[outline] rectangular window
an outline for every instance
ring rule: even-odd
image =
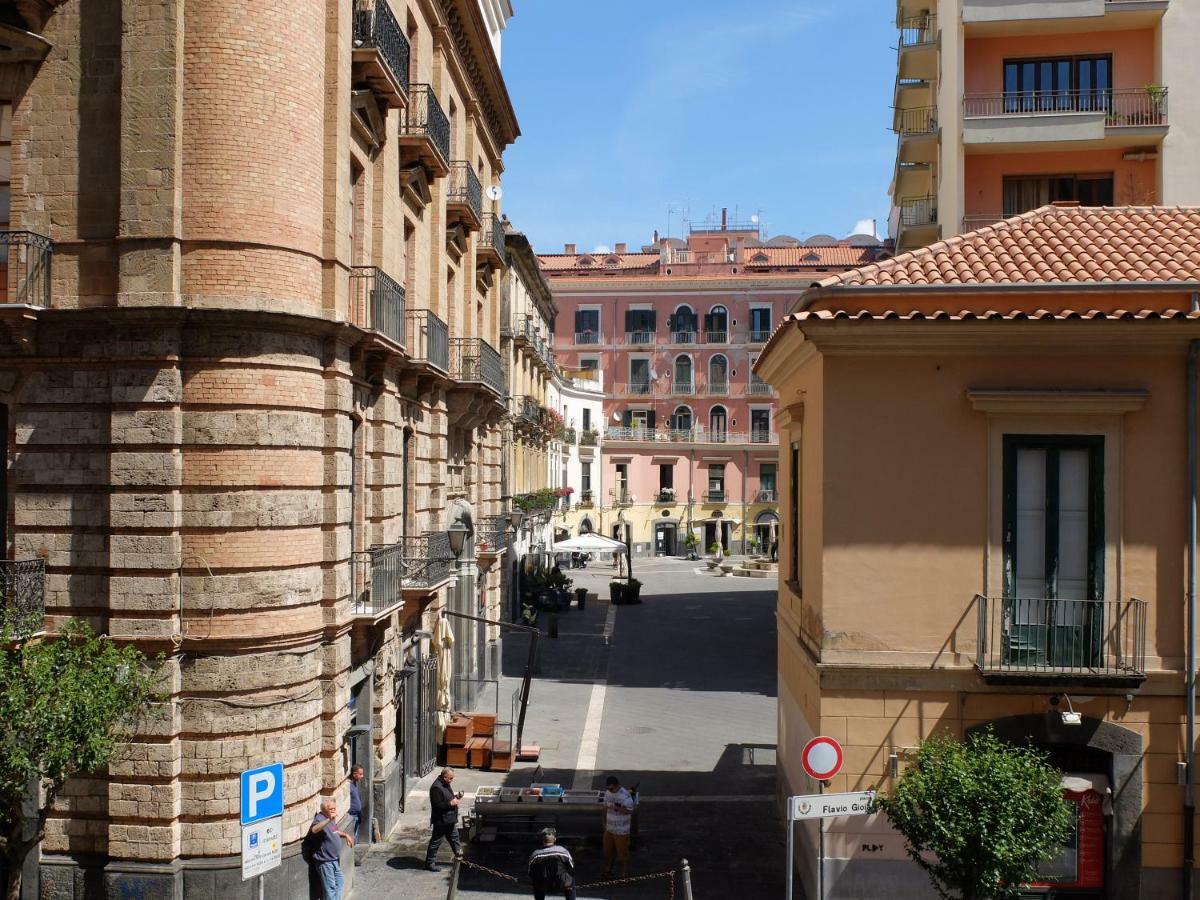
[[[626,333],[648,333],[652,336],[656,328],[656,312],[652,310],[627,310],[625,314],[626,328]]]
[[[751,411],[751,442],[769,443],[770,438],[770,409],[755,409]]]
[[[792,442],[790,450],[789,515],[791,550],[790,580],[796,587],[797,592],[801,591],[800,582],[801,569],[800,564],[802,548],[800,497],[800,488],[802,473],[801,442]]]
[[[659,484],[660,490],[672,490],[674,486],[673,481],[674,464],[659,464]]]
[[[629,380],[631,389],[648,393],[650,385],[650,364],[648,359],[631,359],[629,363],[630,367],[630,371]]]
[[[585,407],[582,411],[582,429],[586,431],[591,429],[592,425],[591,415],[592,409]]]
[[[777,465],[773,463],[769,464],[763,463],[760,467],[760,491],[763,496],[759,498],[767,503],[775,500],[776,483]]]
[[[590,495],[591,491],[591,462],[583,462],[581,465],[581,493],[585,495]]]
[[[1006,113],[1091,111],[1108,109],[1111,104],[1112,80],[1112,57],[1107,55],[1094,56],[1015,60],[1004,61],[1004,108]]]
[[[1004,584],[1003,651],[1006,665],[1087,667],[1098,657],[1103,630],[1103,495],[1103,438],[1098,436],[1006,436],[1004,440],[1003,559]]]
[[[1114,202],[1114,177],[1112,173],[1089,173],[1091,174],[1040,176],[1006,176],[1003,180],[1003,210],[1005,217],[1018,215],[1057,201],[1077,201],[1084,206],[1111,206]]]
[[[750,329],[752,341],[765,341],[770,335],[772,328],[771,317],[772,311],[768,306],[750,309]]]
[[[708,486],[709,502],[725,502],[725,481],[724,464],[711,464],[708,469]]]
[[[598,338],[600,331],[600,310],[577,310],[575,313],[575,329],[576,335],[593,335]]]
[[[617,502],[628,502],[628,464],[624,463],[617,463],[615,466],[615,490]]]
[[[582,371],[598,371],[599,367],[599,360],[595,358],[580,358],[580,367]]]

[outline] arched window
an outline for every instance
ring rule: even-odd
[[[670,327],[673,342],[686,344],[695,343],[698,329],[698,323],[696,315],[691,306],[687,304],[679,304],[670,319]]]
[[[710,343],[725,343],[728,339],[728,331],[729,319],[727,309],[722,305],[714,305],[705,317],[705,342]]]
[[[726,410],[723,406],[717,405],[712,407],[710,414],[709,428],[711,439],[715,442],[725,442],[727,431],[727,414]]]
[[[585,516],[581,521],[578,527],[579,534],[588,534],[593,532],[594,528],[591,519]]]
[[[693,416],[692,411],[687,405],[679,405],[673,412],[669,423],[669,427],[672,432],[690,432],[693,427]]]
[[[728,393],[728,362],[726,357],[720,353],[710,358],[708,376],[708,389],[710,395],[724,395]]]
[[[690,394],[693,389],[693,365],[691,357],[685,353],[676,357],[674,368],[674,393],[679,394]]]

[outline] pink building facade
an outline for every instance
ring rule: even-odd
[[[632,253],[621,243],[610,253],[579,253],[569,244],[563,253],[540,256],[559,310],[555,334],[555,354],[566,369],[602,369],[606,388],[602,427],[605,438],[600,463],[604,488],[576,511],[573,528],[594,530],[629,541],[639,555],[685,555],[691,534],[700,553],[719,543],[727,553],[767,549],[778,514],[776,395],[751,372],[759,351],[802,292],[816,279],[880,257],[883,249],[871,238],[840,241],[824,236],[803,243],[787,236],[763,243],[756,229],[726,227],[692,232],[686,241],[663,239]]]

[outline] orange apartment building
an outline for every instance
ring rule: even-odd
[[[1200,37],[1200,6],[1182,0],[898,0],[899,43],[893,126],[898,136],[890,228],[899,252],[921,246],[1057,201],[1078,201],[1086,206],[1200,204],[1200,96],[1192,89],[1195,73],[1194,49]]]
[[[845,746],[845,765],[829,790],[889,789],[917,741],[939,731],[962,736],[981,726],[1048,751],[1078,812],[1074,838],[1024,896],[1132,900],[1188,897],[1194,865],[1194,734],[1187,703],[1197,572],[1197,362],[1200,358],[1200,209],[1050,207],[820,282],[808,290],[765,348],[755,371],[779,392],[781,517],[779,596],[779,789],[782,796],[818,792],[800,764],[800,748],[815,734],[831,735]],[[825,825],[825,897],[840,898],[936,896],[884,818],[829,819]],[[809,897],[815,896],[817,825],[799,828],[798,873]]]
[[[187,0],[43,0],[0,9],[0,155],[2,159],[0,413],[5,447],[2,575],[36,579],[48,631],[70,615],[165,658],[165,702],[124,756],[104,773],[74,781],[52,810],[45,839],[26,879],[27,897],[262,897],[240,872],[239,771],[277,761],[285,764],[283,865],[266,876],[266,897],[309,897],[301,840],[323,794],[346,810],[349,765],[366,766],[364,838],[391,831],[412,781],[435,763],[435,666],[451,663],[424,639],[442,608],[500,618],[501,436],[506,389],[499,347],[505,234],[496,200],[504,150],[520,133],[499,67],[500,30],[512,8],[502,0]],[[472,683],[494,664],[495,632],[454,623],[455,701],[469,704]],[[450,529],[461,535],[470,523],[475,533],[455,560]]]

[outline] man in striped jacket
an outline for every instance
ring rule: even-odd
[[[547,828],[542,831],[543,846],[532,853],[528,865],[528,871],[533,883],[535,900],[545,900],[547,891],[562,891],[565,900],[576,900],[573,860],[568,850],[556,843],[557,835],[553,829]]]

